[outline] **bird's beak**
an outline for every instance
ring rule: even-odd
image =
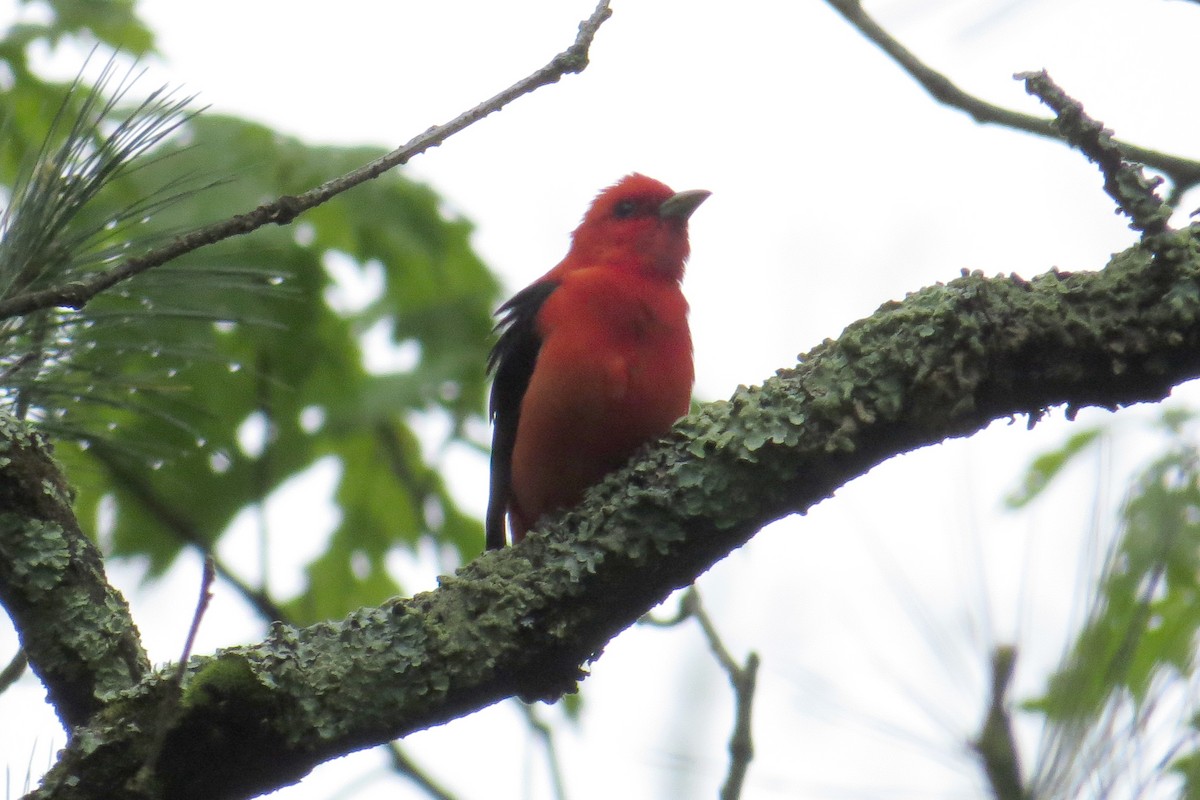
[[[661,218],[668,219],[672,218],[686,221],[690,216],[712,193],[706,190],[689,190],[674,194],[662,203],[658,213]]]

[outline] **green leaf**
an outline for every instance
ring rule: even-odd
[[[1038,456],[1029,466],[1022,481],[1022,485],[1006,497],[1005,504],[1011,509],[1023,508],[1036,499],[1075,458],[1090,448],[1105,431],[1104,427],[1096,427],[1082,430],[1071,435],[1061,447]]]

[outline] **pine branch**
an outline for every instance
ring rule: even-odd
[[[590,45],[601,24],[611,15],[607,0],[601,0],[592,15],[580,24],[577,38],[569,48],[557,55],[545,66],[491,98],[445,123],[423,132],[404,145],[370,163],[301,194],[283,196],[243,213],[179,236],[167,244],[123,261],[112,268],[69,282],[34,291],[25,291],[0,300],[0,321],[42,310],[62,307],[80,309],[96,296],[133,277],[197,249],[237,236],[243,235],[269,224],[287,225],[302,213],[323,204],[337,195],[407,162],[415,156],[441,144],[453,135],[506,106],[520,97],[586,68]]]

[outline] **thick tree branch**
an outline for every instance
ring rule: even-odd
[[[370,163],[301,194],[284,196],[246,212],[177,237],[168,244],[127,260],[116,266],[79,281],[18,295],[0,302],[0,320],[54,307],[81,308],[97,295],[128,279],[194,250],[236,236],[243,235],[269,224],[287,225],[299,215],[360,184],[375,178],[431,148],[524,95],[587,68],[590,44],[601,24],[611,15],[607,0],[602,0],[590,17],[580,23],[578,36],[570,47],[557,55],[545,66],[486,101],[441,125],[433,127],[391,152]]]
[[[964,91],[943,74],[926,65],[868,15],[859,0],[825,0],[831,6],[867,38],[881,49],[922,86],[932,97],[943,105],[963,111],[981,124],[995,124],[1049,138],[1061,139],[1052,120],[1016,112],[987,102]],[[1185,158],[1114,140],[1124,157],[1162,172],[1173,182],[1167,203],[1173,206],[1185,192],[1200,184],[1200,161]]]
[[[483,555],[443,581],[438,590],[355,613],[345,620],[297,630],[277,624],[266,641],[193,660],[179,715],[159,760],[159,795],[179,799],[245,797],[297,779],[325,759],[436,725],[508,697],[553,698],[574,688],[584,662],[597,656],[610,638],[773,520],[806,510],[892,455],[980,430],[994,420],[1028,414],[1031,424],[1054,405],[1106,407],[1160,400],[1177,384],[1200,375],[1200,243],[1196,229],[1162,234],[1153,253],[1143,244],[1117,255],[1101,273],[1047,273],[1032,280],[969,274],[888,304],[757,387],[741,388],[726,402],[711,403],[677,425],[670,437],[593,489],[579,509],[548,523],[518,546]],[[147,728],[167,679],[159,676],[74,740],[35,797],[86,798],[119,796],[139,766]]]
[[[7,415],[0,415],[0,601],[13,619],[30,666],[46,686],[50,700],[67,730],[83,723],[146,675],[151,668],[124,598],[106,582],[100,554],[80,530],[71,510],[70,492],[45,443],[32,428]]]

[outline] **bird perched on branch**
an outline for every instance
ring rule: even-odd
[[[499,308],[499,338],[487,361],[494,378],[489,413],[494,424],[489,505],[486,522],[487,548],[504,547],[506,515],[514,544],[544,515],[577,504],[588,487],[625,463],[639,446],[664,435],[676,420],[687,413],[694,376],[686,302],[680,286],[689,249],[687,226],[689,217],[711,193],[703,190],[673,192],[664,183],[633,173],[599,193],[576,230],[565,259]]]

